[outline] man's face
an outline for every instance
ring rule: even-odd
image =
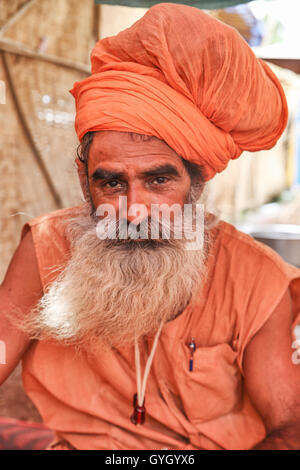
[[[75,217],[71,217],[66,226],[66,236],[70,239],[71,254],[70,259],[33,313],[35,331],[42,332],[44,338],[50,337],[76,344],[87,343],[113,346],[132,345],[135,339],[157,331],[161,323],[175,318],[188,304],[196,299],[206,273],[206,255],[209,244],[209,235],[205,233],[205,244],[194,251],[187,249],[187,237],[139,242],[135,240],[103,240],[98,237],[98,224],[93,211],[105,203],[114,206],[117,217],[130,223],[139,224],[135,215],[119,214],[119,197],[126,196],[128,212],[133,204],[144,204],[147,213],[142,215],[141,219],[152,219],[151,204],[171,206],[175,204],[181,207],[190,200],[195,204],[191,179],[179,156],[159,139],[143,140],[142,136],[133,136],[128,133],[107,131],[96,133],[90,148],[88,163],[88,176],[89,190],[86,194],[87,202],[82,205],[80,213]],[[81,167],[79,173],[83,190],[86,186],[85,167]]]
[[[145,208],[145,212],[141,214],[140,221],[146,216],[150,217],[151,204],[166,204],[170,207],[174,204],[179,204],[182,208],[187,199],[191,185],[191,179],[179,156],[164,142],[156,138],[149,140],[135,139],[128,133],[109,131],[95,132],[89,153],[88,170],[88,178],[91,201],[95,208],[102,204],[111,204],[115,209],[117,218],[119,215],[119,196],[126,196],[128,212],[132,204],[142,204]],[[138,219],[136,214],[122,213],[121,218],[127,218],[128,223]]]

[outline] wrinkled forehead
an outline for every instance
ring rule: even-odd
[[[149,136],[140,134],[135,134],[127,132],[107,131],[95,132],[89,153],[89,172],[93,171],[100,163],[105,163],[116,167],[122,165],[128,165],[132,166],[136,165],[146,167],[155,163],[171,163],[180,169],[183,168],[182,160],[175,151],[170,148],[164,141],[153,136]]]

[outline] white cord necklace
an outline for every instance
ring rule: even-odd
[[[132,423],[136,425],[142,425],[145,421],[146,409],[144,405],[146,385],[149,374],[155,351],[157,347],[158,341],[162,328],[164,324],[164,319],[163,319],[155,336],[151,351],[146,363],[143,379],[141,381],[141,375],[140,354],[139,347],[137,338],[135,341],[135,359],[136,373],[137,393],[134,395],[133,400],[134,411],[131,417]]]

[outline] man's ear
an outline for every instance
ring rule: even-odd
[[[77,171],[81,187],[84,197],[84,198],[87,202],[89,199],[88,191],[87,186],[87,181],[86,168],[84,163],[78,158],[76,158],[75,162],[77,167]]]

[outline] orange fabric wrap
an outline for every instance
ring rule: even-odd
[[[244,150],[255,151],[273,147],[286,126],[288,114],[287,105],[283,90],[276,76],[262,60],[256,58],[251,49],[237,31],[195,8],[183,5],[159,4],[149,9],[145,15],[131,27],[114,36],[98,41],[91,54],[92,76],[75,83],[71,91],[76,101],[76,116],[75,127],[79,140],[89,131],[112,130],[153,135],[163,140],[182,157],[202,166],[205,179],[209,180],[217,173],[225,169],[230,159],[236,159]]]

